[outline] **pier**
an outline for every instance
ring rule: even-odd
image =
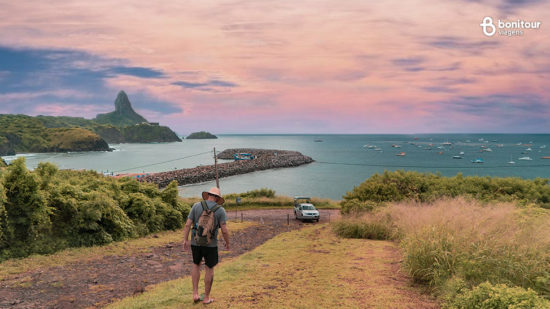
[[[304,155],[299,152],[294,151],[267,149],[260,149],[241,148],[237,149],[227,149],[217,155],[217,158],[223,160],[234,160],[234,153],[249,153],[255,157],[251,160],[244,160],[218,163],[218,173],[220,178],[236,175],[244,174],[257,171],[279,168],[295,167],[313,162],[312,158]],[[162,187],[166,187],[171,181],[176,180],[180,186],[184,185],[204,182],[216,179],[216,173],[214,165],[207,165],[184,169],[149,174],[138,179],[139,181],[155,183]]]

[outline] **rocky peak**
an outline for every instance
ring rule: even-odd
[[[115,112],[122,114],[135,113],[135,112],[132,107],[128,97],[126,93],[122,90],[118,93],[116,100],[115,101]]]

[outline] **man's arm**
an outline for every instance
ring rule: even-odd
[[[220,224],[221,229],[222,233],[225,243],[225,248],[226,250],[230,250],[229,236],[229,232],[228,231],[226,222],[224,222]]]
[[[183,242],[184,250],[189,250],[190,244],[189,239],[188,241],[190,229],[193,222],[192,220],[188,218],[185,225],[184,230],[184,240]]]

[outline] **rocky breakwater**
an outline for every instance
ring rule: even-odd
[[[310,163],[314,161],[312,158],[295,151],[258,149],[228,149],[218,154],[218,158],[232,160],[235,153],[251,153],[255,158],[251,160],[244,160],[221,163],[218,164],[218,174],[220,178],[230,176],[243,174],[258,171],[277,168],[281,168],[294,167]],[[206,166],[200,166],[193,168],[162,172],[148,175],[139,179],[140,181],[156,183],[161,187],[167,186],[172,180],[176,180],[179,185],[183,185],[210,181],[215,179],[216,175],[214,164]]]

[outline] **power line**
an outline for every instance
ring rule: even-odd
[[[480,164],[473,166],[433,166],[411,165],[396,165],[378,164],[356,163],[335,162],[319,161],[315,161],[316,163],[336,165],[359,166],[377,167],[398,168],[426,168],[449,169],[476,169],[499,168],[514,168],[545,167],[550,167],[550,165],[541,164],[524,166],[525,165],[480,165]]]
[[[113,171],[113,173],[117,173],[126,171],[130,170],[139,169],[152,166],[157,165],[163,164],[176,161],[193,157],[197,156],[212,153],[209,151],[201,153],[200,153],[187,156],[173,159],[161,162],[154,163],[136,167],[129,168],[121,170]]]

